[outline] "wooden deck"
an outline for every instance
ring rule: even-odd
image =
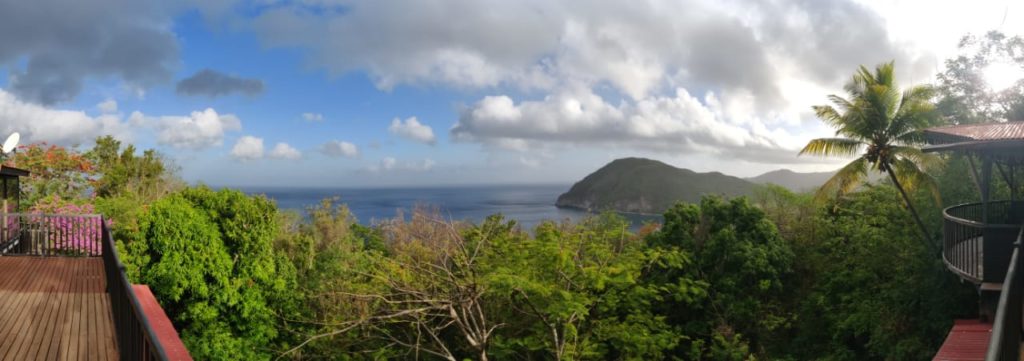
[[[992,324],[980,322],[976,320],[955,320],[954,325],[942,346],[933,359],[935,361],[984,361],[986,352],[991,335]]]
[[[118,358],[115,341],[109,298],[106,289],[102,258],[8,256],[0,258],[0,360],[114,360]]]

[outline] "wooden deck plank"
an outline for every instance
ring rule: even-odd
[[[56,289],[60,287],[60,282],[56,282],[62,278],[63,263],[54,263],[54,264],[41,270],[41,280],[43,291],[38,294],[42,298],[42,302],[37,305],[33,309],[33,323],[32,332],[27,333],[23,338],[25,339],[19,348],[13,348],[8,351],[9,358],[13,359],[16,355],[20,355],[22,359],[33,359],[44,340],[48,340],[50,334],[48,330],[52,324],[50,320],[56,312],[57,305],[53,297],[55,293]]]
[[[58,345],[57,360],[68,360],[69,349],[68,349],[72,339],[75,339],[77,334],[73,327],[73,317],[76,312],[75,308],[77,307],[76,302],[79,290],[77,283],[72,280],[69,280],[70,291],[68,294],[69,298],[68,302],[67,313],[61,323],[61,327],[59,335],[60,341]]]
[[[49,360],[56,357],[55,348],[60,339],[58,332],[66,310],[65,308],[67,297],[70,291],[69,285],[65,282],[57,290],[53,295],[56,305],[56,309],[52,316],[49,320],[50,326],[47,331],[50,337],[43,342],[35,355],[35,360]],[[61,278],[66,279],[73,276],[73,270],[65,263],[60,266],[62,271]]]
[[[5,347],[0,347],[0,355],[4,355],[4,359],[14,360],[17,355],[21,355],[23,351],[30,347],[33,339],[41,334],[40,328],[44,328],[45,324],[40,320],[46,316],[48,306],[45,304],[47,301],[44,293],[34,292],[29,294],[31,302],[26,309],[22,310],[23,315],[17,326],[18,332],[15,338],[5,345]],[[43,265],[36,265],[34,273],[40,277],[30,286],[42,289],[54,285],[48,280],[53,278],[54,267],[40,267]]]
[[[88,336],[86,340],[86,344],[88,347],[86,354],[89,355],[100,355],[98,333],[99,313],[97,310],[97,305],[100,294],[96,293],[86,294],[89,302],[87,322]],[[89,275],[89,284],[90,288],[96,288],[97,278],[94,270],[90,270]],[[104,357],[95,357],[94,360],[100,360]]]
[[[58,282],[45,286],[46,289],[43,294],[43,303],[38,306],[37,319],[39,327],[36,327],[34,332],[23,345],[24,351],[20,352],[11,350],[12,355],[22,355],[24,359],[35,359],[35,357],[44,342],[49,340],[50,330],[52,324],[51,320],[57,312],[58,303],[55,297],[57,289],[61,286]],[[63,265],[57,265],[44,271],[50,274],[43,277],[59,279],[63,276]]]
[[[59,297],[60,292],[64,290],[64,286],[63,282],[54,282],[46,291],[45,295],[46,309],[45,316],[39,319],[42,325],[32,339],[27,352],[23,352],[24,359],[37,359],[39,354],[47,352],[44,348],[52,337],[52,333],[54,328],[55,318],[59,313],[60,301]],[[68,277],[66,263],[62,262],[49,268],[54,281],[58,281]]]
[[[9,315],[8,320],[9,329],[0,338],[7,341],[0,345],[0,358],[7,360],[7,353],[12,347],[17,346],[24,340],[27,327],[26,323],[30,318],[32,311],[38,302],[37,294],[32,292],[18,292],[19,297],[14,310],[13,315]],[[45,268],[42,264],[36,263],[29,263],[27,267],[29,274],[36,275]],[[34,283],[32,279],[28,279],[27,282],[21,284],[22,289],[32,288]]]
[[[953,328],[950,331],[945,341],[933,359],[936,361],[980,361],[985,359],[985,355],[991,335],[991,324],[980,322],[976,320],[955,320]]]
[[[78,346],[82,337],[71,337],[70,335],[82,335],[81,331],[82,299],[84,287],[79,279],[76,279],[72,281],[75,288],[73,294],[73,302],[71,310],[71,320],[69,330],[69,336],[68,341],[65,345],[66,346],[64,354],[66,360],[77,361],[79,358]]]
[[[53,360],[57,359],[78,360],[114,360],[118,358],[109,301],[105,288],[105,279],[102,258],[10,256],[2,256],[0,260],[0,341],[0,360]]]

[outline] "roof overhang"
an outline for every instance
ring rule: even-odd
[[[929,145],[921,149],[925,152],[956,151],[965,151],[979,153],[992,153],[1017,158],[1024,156],[1024,122],[1017,121],[977,124],[968,124],[937,127],[924,130],[925,139]]]
[[[26,177],[30,175],[29,171],[22,169],[8,166],[0,165],[0,176]]]
[[[930,145],[923,147],[921,151],[928,152],[955,151],[1017,151],[1019,152],[1024,151],[1024,139],[1011,139],[1007,140],[970,140],[964,141]]]

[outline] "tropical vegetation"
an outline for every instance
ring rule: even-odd
[[[954,58],[936,87],[896,88],[894,63],[859,69],[847,88],[848,98],[832,96],[833,105],[814,108],[823,121],[837,129],[837,137],[811,141],[804,154],[858,156],[814,195],[768,185],[749,189],[742,198],[709,196],[668,206],[660,223],[634,228],[613,212],[574,222],[551,220],[529,230],[498,214],[478,223],[448,220],[436,209],[418,208],[392,219],[371,224],[360,223],[343,202],[330,198],[301,212],[282,210],[264,196],[182,183],[168,159],[103,136],[88,150],[41,144],[25,146],[10,161],[33,172],[23,188],[24,209],[99,212],[108,217],[132,282],[149,284],[195,359],[228,360],[238,359],[615,360],[910,360],[931,358],[955,318],[976,316],[976,291],[948,272],[932,250],[943,205],[977,199],[963,157],[926,158],[917,148],[922,127],[1000,109],[1016,109],[999,101],[1017,101],[1008,95],[975,99],[982,90],[967,86],[976,78]],[[1015,47],[1021,39],[988,35],[985,41]],[[861,183],[869,169],[886,173],[887,180]],[[936,201],[933,188],[944,196]]]

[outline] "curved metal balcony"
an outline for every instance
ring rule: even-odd
[[[986,223],[984,204],[974,203],[958,205],[947,208],[943,211],[944,224],[943,235],[943,259],[947,267],[962,278],[975,283],[991,282],[1000,283],[1005,276],[1013,249],[1013,244],[1021,227],[1021,221],[1024,214],[1024,202],[992,201],[988,203],[988,214]]]

